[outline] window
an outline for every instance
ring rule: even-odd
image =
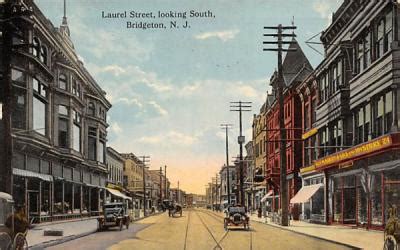
[[[321,75],[320,82],[320,97],[321,103],[325,101],[325,94],[326,90],[325,87],[326,85],[325,80],[325,76],[323,75]]]
[[[13,128],[24,129],[26,129],[26,97],[25,90],[19,89],[17,87],[14,91],[13,99],[12,114],[12,124]]]
[[[81,115],[77,112],[74,109],[73,114],[73,149],[76,151],[81,152]]]
[[[378,22],[377,29],[377,39],[375,44],[376,50],[376,57],[379,58],[383,55],[384,51],[384,19],[382,19]]]
[[[34,37],[33,40],[33,48],[32,52],[33,56],[38,57],[40,54],[40,43],[38,38]]]
[[[38,79],[33,78],[33,88],[34,92],[33,101],[33,130],[43,135],[46,135],[46,120],[47,114],[46,110],[47,100],[47,87],[42,83],[37,80]]]
[[[314,125],[316,121],[316,112],[317,102],[316,98],[314,99],[312,99],[311,114],[312,115],[311,119],[312,125]]]
[[[93,102],[89,102],[88,107],[88,114],[92,116],[95,116],[96,112],[95,106]]]
[[[370,130],[371,124],[371,105],[368,103],[365,107],[364,131],[364,142],[365,142],[371,139],[371,128]]]
[[[390,91],[385,94],[385,133],[388,133],[390,130],[392,125],[393,119],[393,98],[392,91]]]
[[[11,80],[16,84],[25,87],[26,85],[26,77],[25,73],[19,70],[15,69],[11,69]]]
[[[59,79],[59,88],[64,89],[62,90],[67,90],[67,79],[66,75],[62,74],[60,74]]]
[[[383,124],[384,106],[384,98],[382,95],[378,100],[375,107],[376,118],[375,119],[375,134],[374,132],[375,137],[377,137],[383,134]]]
[[[39,58],[41,62],[47,65],[47,48],[45,46],[41,46],[40,50],[40,54]]]
[[[360,39],[357,43],[357,48],[356,55],[357,53],[356,64],[357,72],[359,73],[363,71],[364,69],[364,44],[362,39]]]
[[[385,19],[385,38],[384,36],[385,43],[384,48],[384,52],[386,52],[390,49],[391,43],[393,40],[393,16],[392,11],[390,11],[386,14]]]
[[[304,110],[304,128],[306,132],[309,128],[309,106],[310,105],[306,104]]]
[[[363,108],[360,108],[357,114],[357,141],[358,143],[362,143],[364,138],[363,134],[364,116],[364,112]]]
[[[89,127],[88,132],[88,144],[89,160],[93,160],[93,161],[97,160],[97,129],[94,127]]]
[[[68,112],[69,114],[68,109],[67,107],[63,105],[59,105],[59,114],[61,115],[68,116]]]
[[[60,117],[58,121],[58,143],[59,147],[64,148],[68,148],[68,123],[69,123],[68,119]]]
[[[364,68],[367,68],[371,63],[371,55],[370,51],[371,43],[370,33],[367,33],[364,38]]]

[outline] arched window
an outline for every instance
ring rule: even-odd
[[[93,102],[89,102],[88,109],[89,116],[90,115],[95,116],[96,112],[95,114],[95,106]]]
[[[45,46],[41,46],[40,53],[40,54],[39,58],[42,63],[47,64],[47,48]]]
[[[40,53],[40,42],[38,38],[34,37],[33,40],[33,56],[38,57]]]
[[[59,79],[59,88],[64,89],[62,90],[67,90],[67,78],[65,74],[60,74]]]

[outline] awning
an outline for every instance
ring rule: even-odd
[[[26,170],[15,168],[13,168],[13,174],[18,176],[27,177],[38,178],[44,181],[51,182],[53,182],[53,176],[45,174],[38,173]]]
[[[265,202],[267,198],[271,196],[273,194],[273,190],[269,190],[269,192],[265,195],[262,197],[261,202]]]
[[[323,184],[314,184],[316,185],[311,185],[302,187],[290,201],[291,204],[298,203],[304,203],[308,201],[319,189],[321,187],[323,187]]]
[[[132,201],[132,198],[125,195],[119,191],[115,189],[110,188],[106,188],[106,190],[110,192],[112,195],[117,196],[123,199],[126,199]]]

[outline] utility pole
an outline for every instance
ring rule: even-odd
[[[250,112],[251,110],[251,103],[253,102],[247,102],[240,101],[236,102],[229,102],[231,103],[230,107],[232,111],[239,112],[239,133],[238,142],[240,146],[240,154],[239,159],[240,157],[239,170],[239,194],[238,201],[239,199],[241,205],[244,206],[245,201],[244,200],[244,188],[243,181],[244,183],[243,166],[243,143],[245,142],[245,138],[242,134],[242,112]]]
[[[165,164],[164,168],[165,180],[165,199],[169,199],[168,191],[167,182],[167,174],[166,176],[167,171],[167,167]]]
[[[230,124],[220,124],[221,128],[225,130],[226,144],[226,163],[227,171],[226,169],[227,175],[226,179],[227,187],[228,205],[232,204],[231,203],[230,196],[230,184],[229,167],[229,155],[228,138],[228,129],[229,129],[234,125]]]
[[[143,168],[142,172],[143,176],[143,201],[144,217],[148,216],[147,215],[146,210],[146,170],[145,172],[146,165],[150,160],[150,156],[140,156],[137,158],[142,158],[142,164]]]
[[[290,34],[283,34],[283,30],[293,30],[297,28],[294,25],[290,26],[282,26],[280,23],[278,26],[270,27],[272,26],[264,27],[264,29],[270,29],[277,30],[277,33],[269,34],[264,34],[264,36],[269,37],[277,37],[277,41],[264,41],[263,44],[275,44],[279,47],[275,48],[264,48],[263,51],[278,51],[278,84],[277,89],[279,109],[279,117],[280,139],[280,199],[282,212],[281,225],[284,226],[288,226],[288,197],[286,175],[286,144],[287,140],[286,135],[286,130],[284,120],[284,98],[283,94],[284,84],[282,62],[282,51],[294,51],[291,49],[283,49],[283,44],[290,44],[293,42],[283,41],[283,37],[290,37],[294,38],[296,36],[294,33]]]
[[[159,171],[160,177],[160,187],[159,202],[161,206],[162,200],[162,168],[161,166]]]
[[[216,183],[216,204],[217,208],[219,207],[218,203],[219,199],[218,200],[219,195],[217,194],[219,194],[218,181],[218,174],[216,173],[215,181]],[[218,208],[217,211],[219,210]]]

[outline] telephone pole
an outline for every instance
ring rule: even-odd
[[[276,30],[277,33],[268,34],[264,34],[264,36],[269,37],[276,37],[278,41],[264,41],[263,44],[270,44],[277,45],[277,48],[264,48],[263,51],[274,51],[278,52],[278,70],[277,89],[279,109],[279,115],[280,141],[280,199],[282,212],[281,225],[284,226],[288,226],[288,197],[286,175],[286,144],[287,140],[286,135],[286,130],[284,120],[284,98],[283,94],[284,84],[282,62],[282,51],[295,51],[292,49],[283,49],[283,44],[291,44],[293,41],[283,41],[283,38],[288,37],[294,38],[296,36],[294,33],[290,34],[283,34],[283,30],[293,30],[297,28],[294,25],[290,26],[283,26],[280,24],[277,26],[268,26],[263,29],[269,29]]]
[[[229,166],[229,155],[228,138],[228,129],[229,129],[234,125],[230,124],[220,124],[221,128],[225,130],[226,144],[226,165],[227,169],[226,171],[227,175],[226,179],[227,187],[228,205],[232,204],[231,203],[230,196],[230,190],[231,188],[230,183]]]
[[[162,168],[161,166],[159,171],[160,177],[160,187],[159,202],[161,206],[162,200]]]
[[[231,103],[230,107],[230,111],[240,112],[239,113],[239,133],[238,142],[240,146],[240,152],[239,159],[240,157],[239,170],[239,195],[238,200],[243,207],[245,202],[244,197],[244,186],[243,181],[244,183],[243,166],[243,143],[245,142],[245,138],[242,134],[242,112],[250,112],[251,110],[251,103],[253,102],[247,102],[239,101],[237,102],[229,102]]]
[[[146,163],[150,162],[150,156],[138,156],[140,157],[137,157],[142,159],[142,164],[143,168],[142,172],[143,176],[143,201],[144,217],[148,216],[147,215],[146,210],[146,173],[145,169],[146,167]]]
[[[165,182],[165,199],[169,199],[168,191],[167,188],[168,190],[167,183],[167,174],[166,176],[167,171],[167,167],[165,164],[164,168]]]

